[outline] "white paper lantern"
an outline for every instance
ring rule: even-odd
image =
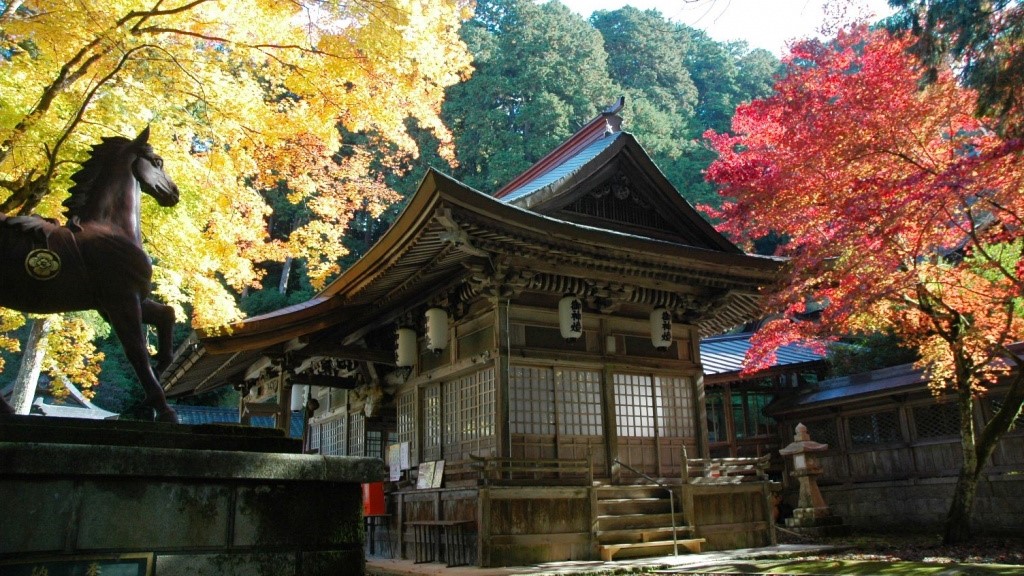
[[[291,388],[291,397],[290,402],[291,410],[294,411],[302,410],[305,406],[308,387],[305,385],[293,385]]]
[[[672,344],[672,316],[670,311],[665,308],[657,308],[650,313],[650,333],[652,345],[659,350],[665,350]]]
[[[582,322],[582,302],[574,296],[565,296],[560,300],[558,309],[559,315],[559,322],[561,335],[567,342],[572,342],[578,339],[583,333]]]
[[[417,339],[416,332],[409,328],[399,328],[396,332],[396,365],[399,367],[410,367],[414,365],[417,352]]]
[[[448,317],[446,311],[440,308],[431,308],[426,311],[426,347],[436,354],[447,347],[448,340]]]

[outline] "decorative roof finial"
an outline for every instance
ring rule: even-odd
[[[604,135],[606,136],[621,131],[622,119],[617,113],[624,107],[625,97],[621,95],[615,103],[611,104],[602,111],[602,115],[605,120],[605,126]]]

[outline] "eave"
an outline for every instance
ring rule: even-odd
[[[573,273],[590,277],[610,276],[650,289],[677,290],[687,284],[713,287],[722,294],[710,318],[720,318],[724,328],[757,315],[757,289],[771,281],[783,265],[780,259],[695,247],[567,222],[513,206],[465,186],[439,172],[431,171],[389,231],[354,265],[309,301],[218,329],[197,329],[196,340],[181,350],[163,377],[170,395],[199,391],[241,379],[247,366],[262,356],[282,356],[289,343],[302,345],[326,334],[339,346],[351,346],[369,330],[391,323],[412,307],[423,303],[429,291],[456,287],[472,268],[491,264],[497,258],[505,266],[544,269],[554,273]]]

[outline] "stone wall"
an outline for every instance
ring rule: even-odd
[[[139,567],[130,572],[151,576],[332,575],[364,574],[361,483],[382,480],[385,471],[380,459],[305,455],[290,453],[80,443],[8,441],[10,434],[0,436],[0,500],[4,514],[0,527],[0,574],[31,574],[33,567],[75,565],[118,563],[123,555],[139,559]],[[200,444],[216,445],[217,431],[213,429]],[[170,434],[179,436],[185,427],[178,427]],[[78,442],[89,438],[84,428]]]
[[[841,516],[846,524],[859,528],[885,529],[940,530],[947,514],[957,478],[942,478],[821,486],[821,493],[834,515]],[[1020,533],[1024,528],[1024,517],[1020,512],[1024,507],[1024,475],[1002,475],[983,478],[979,483],[972,519],[973,528],[980,533],[1000,534],[1005,533]]]

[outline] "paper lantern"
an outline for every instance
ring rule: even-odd
[[[305,385],[293,385],[291,388],[291,392],[290,407],[292,411],[302,410],[305,406],[308,387]]]
[[[657,308],[650,313],[650,333],[652,345],[658,350],[665,350],[672,344],[672,316],[670,311],[665,308]]]
[[[562,298],[559,303],[558,313],[561,336],[568,342],[572,342],[576,340],[581,336],[583,331],[582,324],[582,302],[574,296],[569,295]]]
[[[414,365],[417,352],[417,339],[416,332],[409,328],[399,328],[396,332],[396,365],[399,367],[410,367]]]
[[[426,311],[426,348],[437,354],[447,347],[448,339],[448,317],[446,311],[440,308],[431,308]]]

